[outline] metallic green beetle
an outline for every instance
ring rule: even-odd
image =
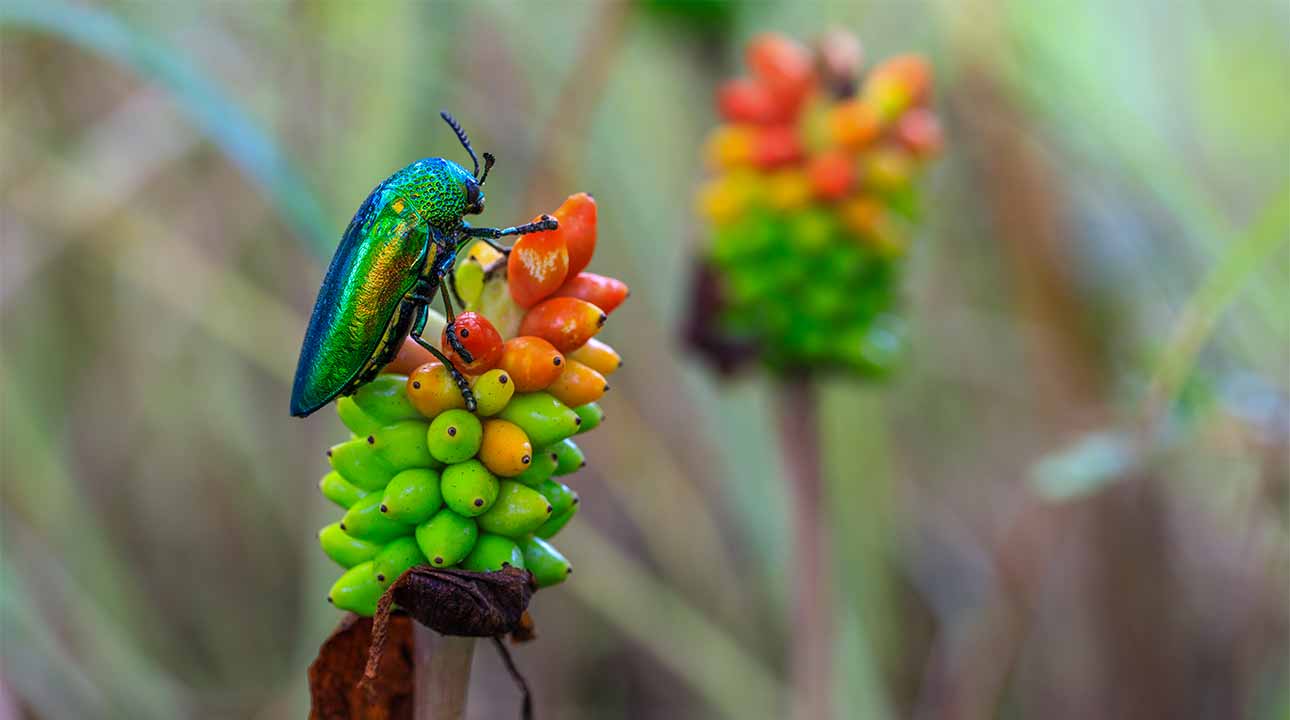
[[[485,152],[483,173],[465,132],[446,111],[440,114],[452,128],[474,163],[474,174],[451,160],[430,157],[410,164],[379,184],[360,206],[344,234],[326,274],[305,335],[293,385],[290,414],[304,418],[340,395],[347,394],[374,378],[395,355],[408,334],[449,368],[471,411],[477,406],[466,379],[439,349],[421,337],[427,318],[427,308],[437,291],[442,293],[448,322],[446,334],[455,352],[467,362],[473,360],[454,333],[455,318],[446,278],[452,269],[458,253],[473,238],[480,238],[507,254],[510,250],[495,243],[500,237],[556,229],[556,221],[547,215],[537,222],[503,229],[474,227],[463,221],[464,215],[481,213],[485,207],[482,187],[495,159]]]

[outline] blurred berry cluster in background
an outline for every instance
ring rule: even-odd
[[[711,241],[700,261],[695,301],[702,311],[691,325],[690,339],[726,370],[752,355],[779,372],[834,369],[864,376],[879,376],[890,370],[902,354],[904,339],[899,311],[901,268],[923,212],[918,179],[943,144],[941,126],[931,107],[932,69],[923,57],[902,54],[866,68],[859,39],[838,29],[820,37],[814,51],[782,35],[762,34],[749,41],[745,55],[750,76],[727,81],[718,91],[717,105],[724,123],[712,132],[705,145],[705,159],[714,176],[699,192],[699,210],[711,229]]]

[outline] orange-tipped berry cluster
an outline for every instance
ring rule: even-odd
[[[562,582],[573,568],[549,541],[578,510],[579,496],[561,480],[586,464],[573,437],[596,428],[604,418],[597,401],[609,388],[607,378],[622,365],[618,353],[595,336],[628,293],[625,283],[585,271],[596,243],[596,207],[590,195],[573,195],[555,214],[560,230],[521,237],[508,258],[482,243],[471,248],[455,273],[455,288],[468,309],[457,316],[454,331],[473,361],[464,364],[441,332],[439,347],[469,379],[478,406],[470,413],[448,369],[410,339],[383,374],[337,402],[338,413],[354,437],[327,452],[332,469],[319,484],[324,495],[346,511],[341,519],[319,531],[323,551],[345,569],[327,598],[339,608],[371,616],[384,589],[414,564],[492,572],[506,565],[530,569],[539,587]]]
[[[708,312],[690,334],[693,341],[728,366],[732,356],[757,357],[779,370],[838,368],[873,376],[889,370],[902,345],[895,317],[899,270],[919,214],[918,176],[943,143],[939,120],[930,108],[931,70],[925,59],[912,55],[894,57],[861,74],[859,43],[851,36],[833,35],[815,53],[787,38],[768,34],[753,39],[745,54],[750,76],[729,81],[718,91],[717,104],[725,123],[712,132],[704,152],[713,177],[700,191],[697,205],[713,232],[701,279]]]

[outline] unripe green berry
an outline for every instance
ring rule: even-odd
[[[439,474],[430,468],[413,468],[401,472],[392,479],[384,490],[380,511],[392,520],[409,525],[417,524],[431,517],[442,505]]]
[[[507,565],[521,569],[525,568],[523,553],[515,542],[507,538],[497,535],[485,533],[481,533],[469,555],[463,560],[461,565],[463,569],[479,572],[488,572],[497,571]]]
[[[463,462],[473,457],[479,450],[482,440],[482,425],[477,417],[464,409],[452,409],[440,413],[430,424],[427,435],[430,455],[441,462],[450,464]]]
[[[320,546],[326,555],[345,569],[373,559],[382,548],[379,544],[355,538],[349,535],[340,529],[340,523],[336,522],[326,526],[319,531],[318,536]]]
[[[377,583],[383,587],[387,587],[408,569],[416,565],[425,564],[426,560],[423,555],[415,538],[411,536],[404,536],[389,542],[376,556],[373,561],[373,569]]]
[[[432,567],[451,567],[459,563],[469,554],[476,542],[478,535],[477,523],[471,518],[462,516],[446,508],[437,513],[429,520],[417,527],[415,534],[417,543],[422,553]]]
[[[510,537],[517,537],[530,533],[546,522],[553,512],[553,507],[547,498],[538,492],[519,483],[508,480],[500,483],[499,493],[496,500],[488,510],[477,518],[480,529],[485,532]]]
[[[383,592],[381,585],[376,581],[372,561],[367,561],[349,569],[334,583],[328,594],[328,601],[340,609],[350,611],[369,617],[375,615],[376,605]]]
[[[483,514],[492,506],[498,495],[499,485],[497,478],[478,460],[469,460],[451,465],[444,469],[441,475],[441,491],[445,505],[455,512],[466,517],[473,517]]]

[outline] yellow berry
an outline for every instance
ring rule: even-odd
[[[533,449],[528,437],[520,427],[508,421],[499,419],[489,419],[483,423],[483,439],[478,455],[479,459],[489,471],[496,475],[504,477],[513,477],[520,474],[530,466],[533,456]]]

